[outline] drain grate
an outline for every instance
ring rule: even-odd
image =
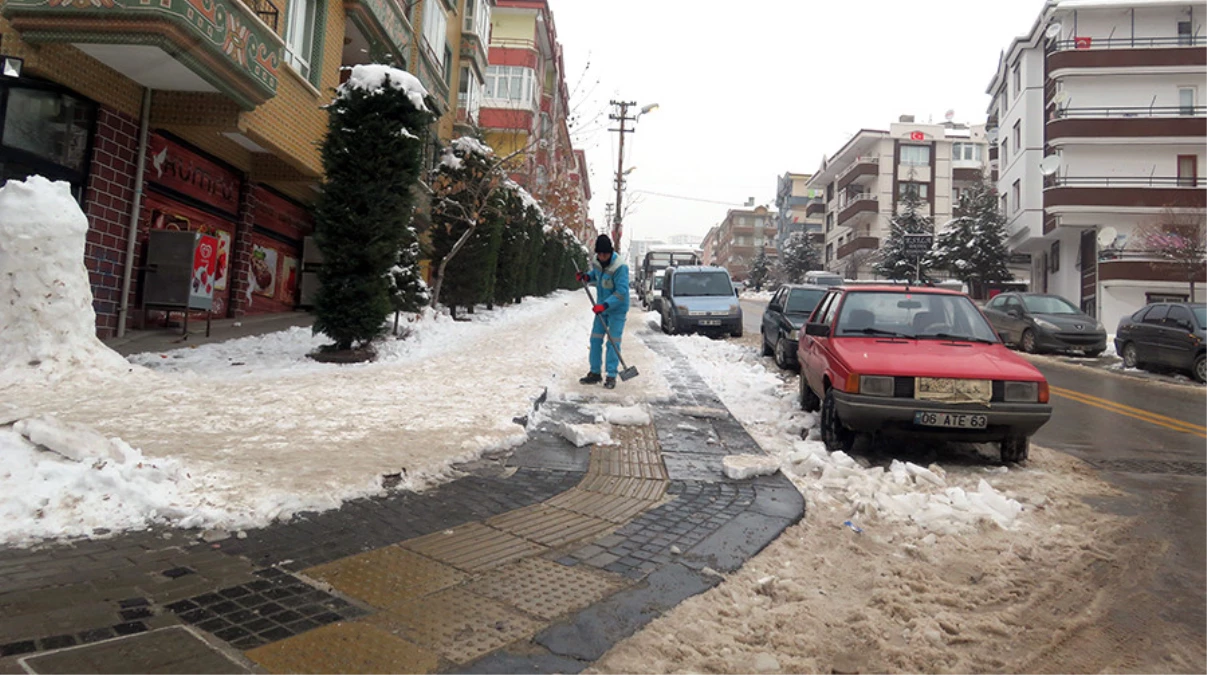
[[[378,608],[387,608],[458,584],[467,576],[462,572],[396,545],[392,545],[308,569],[303,572],[306,576],[326,582],[344,594]]]
[[[1186,461],[1126,459],[1115,460],[1103,459],[1091,459],[1086,461],[1092,466],[1101,470],[1129,473],[1158,474],[1168,474],[1194,476],[1207,476],[1207,463]]]
[[[437,654],[399,638],[379,628],[360,622],[332,624],[312,631],[248,651],[246,655],[270,673],[430,673],[436,670],[439,664]]]
[[[208,644],[201,638],[182,626],[171,626],[153,631],[26,658],[23,663],[28,672],[45,673],[216,673],[236,674],[249,672],[249,670]]]
[[[631,583],[621,577],[583,566],[568,567],[552,561],[538,558],[530,558],[492,571],[466,585],[467,590],[496,600],[548,621],[594,604]]]

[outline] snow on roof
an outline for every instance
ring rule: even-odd
[[[472,153],[487,157],[491,156],[495,153],[490,146],[484,144],[475,138],[468,136],[462,136],[452,141],[452,147],[465,153]]]
[[[351,77],[337,89],[337,97],[341,97],[353,89],[360,89],[372,93],[378,93],[384,90],[387,84],[394,89],[404,90],[412,104],[420,110],[428,111],[423,99],[429,94],[418,79],[412,74],[391,66],[380,64],[362,64],[351,67]]]

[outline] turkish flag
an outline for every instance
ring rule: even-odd
[[[1075,49],[1090,49],[1092,45],[1092,37],[1075,37],[1074,39]]]
[[[925,134],[920,131],[914,131],[910,133],[910,139],[914,141],[920,141],[925,140]]]

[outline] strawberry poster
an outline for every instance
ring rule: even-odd
[[[274,249],[258,245],[253,245],[253,250],[251,262],[251,272],[253,293],[270,298],[274,297],[277,282],[278,268],[278,252]]]

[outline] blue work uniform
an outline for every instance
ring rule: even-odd
[[[595,317],[590,340],[589,366],[592,373],[600,373],[603,347],[605,340],[605,322],[611,337],[606,356],[606,377],[616,377],[619,363],[619,350],[630,301],[629,269],[618,254],[613,253],[608,265],[602,267],[597,258],[592,260],[592,266],[588,273],[588,279],[595,283],[597,303],[606,306],[605,311]]]

